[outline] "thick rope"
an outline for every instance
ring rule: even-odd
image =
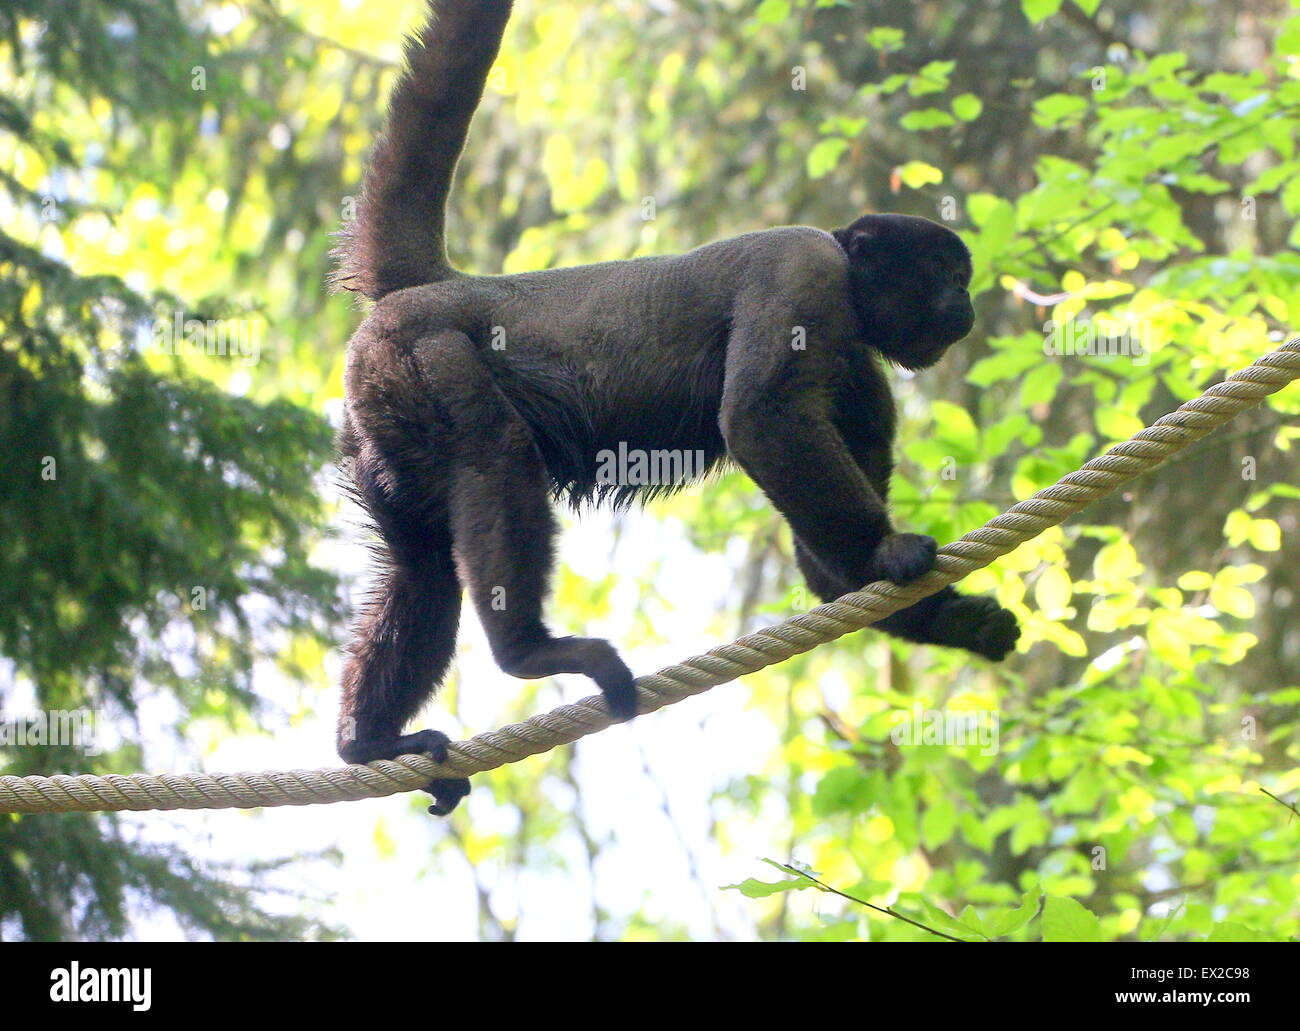
[[[638,679],[639,713],[648,713],[797,655],[871,624],[984,566],[1152,468],[1300,376],[1300,338],[1295,338],[1054,484],[939,551],[935,569],[905,586],[879,581],[786,621]],[[45,812],[248,808],[336,802],[383,796],[424,787],[432,778],[471,775],[544,752],[604,729],[613,723],[600,696],[591,697],[449,746],[449,760],[440,766],[424,755],[406,755],[395,760],[327,769],[241,773],[28,777],[0,776],[0,812]]]

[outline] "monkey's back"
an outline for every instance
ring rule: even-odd
[[[785,226],[728,239],[677,255],[655,256],[509,275],[483,276],[463,275],[394,293],[380,301],[363,329],[413,340],[430,333],[455,330],[472,340],[496,383],[533,430],[558,493],[574,501],[608,497],[620,502],[660,488],[603,490],[597,476],[602,456],[621,451],[689,453],[696,473],[711,467],[726,451],[717,419],[722,395],[728,337],[737,293],[758,283],[779,291],[783,268],[813,266],[841,253],[832,238],[821,230]]]

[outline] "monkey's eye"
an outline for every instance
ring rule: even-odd
[[[967,279],[963,270],[959,269],[953,269],[950,273],[950,278],[954,285],[961,289],[965,289],[967,284]]]

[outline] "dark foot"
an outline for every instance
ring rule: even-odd
[[[633,675],[614,648],[606,640],[591,638],[563,637],[545,639],[522,648],[517,646],[505,652],[497,651],[496,656],[500,668],[511,675],[525,679],[535,679],[565,673],[583,674],[595,681],[603,696],[613,718],[620,721],[631,719],[636,713],[638,704]]]
[[[962,639],[959,646],[994,661],[1000,661],[1015,648],[1021,632],[1014,615],[1009,611],[1001,607],[992,598],[962,596],[947,609],[944,615],[955,626],[960,627]]]
[[[620,669],[611,670],[602,681],[598,681],[601,692],[612,716],[619,721],[631,720],[637,713],[638,701],[633,674],[619,661]]]
[[[438,764],[447,760],[447,746],[451,740],[446,734],[433,730],[425,730],[395,737],[361,739],[339,744],[338,754],[347,763],[364,764],[383,759],[392,760],[403,754],[428,753]]]
[[[468,778],[451,778],[447,779],[434,779],[422,789],[433,796],[435,803],[427,808],[431,815],[446,816],[452,812],[463,798],[469,794],[472,787]]]
[[[949,586],[907,608],[892,614],[876,624],[878,629],[908,641],[959,648],[998,662],[1014,648],[1021,634],[1013,613],[1001,608],[992,598],[962,595]]]
[[[382,759],[394,759],[403,754],[427,753],[436,763],[447,761],[450,738],[442,732],[428,729],[414,733],[391,738],[351,742],[340,746],[339,753],[345,762],[363,764]],[[428,810],[432,815],[447,816],[470,791],[469,778],[441,778],[433,780],[422,789],[433,795],[435,802]]]
[[[877,547],[871,558],[872,579],[887,580],[897,584],[909,582],[929,571],[934,567],[937,545],[933,537],[908,533],[886,536]]]

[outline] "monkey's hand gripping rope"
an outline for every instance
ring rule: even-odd
[[[984,566],[1152,468],[1300,376],[1300,338],[1295,338],[1057,482],[939,551],[935,569],[904,587],[879,581],[786,621],[638,679],[639,712],[648,713],[809,650],[871,624]],[[377,797],[420,788],[436,777],[468,776],[543,752],[607,728],[612,722],[599,695],[449,746],[449,761],[439,765],[423,754],[338,768],[242,773],[27,777],[0,776],[0,812],[44,812],[247,808],[325,803]]]

